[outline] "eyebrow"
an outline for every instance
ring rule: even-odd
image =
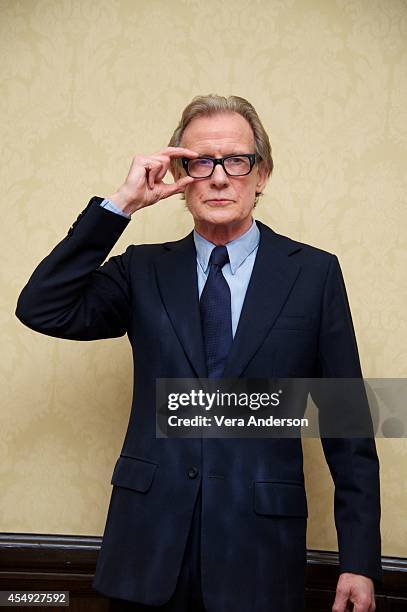
[[[232,152],[225,155],[221,156],[222,158],[224,157],[235,156],[246,155],[249,153],[244,153],[241,151],[235,151],[237,152]],[[211,158],[215,159],[216,157],[217,156],[206,153],[198,153],[199,157],[210,158]]]

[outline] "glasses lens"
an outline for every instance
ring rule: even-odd
[[[208,177],[212,173],[213,167],[213,160],[206,158],[196,158],[198,159],[193,159],[189,161],[188,166],[188,171],[191,177],[200,178]]]
[[[247,174],[250,172],[250,162],[249,158],[242,156],[237,156],[235,157],[230,157],[224,160],[224,165],[226,170],[229,175],[235,176],[239,176]]]

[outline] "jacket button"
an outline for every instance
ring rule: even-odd
[[[197,477],[199,470],[195,467],[191,467],[193,468],[189,468],[187,473],[189,478],[193,479]]]

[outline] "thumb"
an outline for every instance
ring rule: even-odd
[[[175,182],[173,186],[177,188],[177,192],[183,192],[186,186],[194,182],[196,180],[195,179],[189,176],[185,176]]]
[[[161,184],[161,191],[162,195],[161,195],[160,199],[163,199],[179,193],[183,193],[187,185],[195,181],[193,177],[186,176],[171,184],[167,184],[163,182]]]
[[[178,193],[183,193],[186,187],[189,183],[193,183],[195,179],[190,176],[185,176],[174,183],[164,183],[164,180],[160,184],[160,200],[162,200]]]

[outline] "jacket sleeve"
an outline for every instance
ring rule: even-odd
[[[340,572],[349,572],[365,575],[380,583],[382,577],[381,560],[379,465],[374,436],[361,438],[353,437],[321,438],[324,452],[335,486],[334,510],[339,552]],[[354,330],[344,282],[338,259],[332,254],[329,264],[324,289],[319,337],[319,358],[318,377],[323,378],[362,378],[362,374]],[[366,407],[361,405],[361,411],[368,407],[366,398]],[[364,389],[362,380],[360,388]],[[329,410],[329,405],[323,408]]]
[[[17,302],[16,315],[20,321],[35,331],[52,336],[74,340],[91,340],[121,336],[125,334],[128,328],[130,305],[129,277],[128,275],[131,246],[123,255],[112,257],[103,266],[102,263],[130,221],[101,207],[102,198],[94,197],[72,226],[67,235],[36,268],[20,295]]]

